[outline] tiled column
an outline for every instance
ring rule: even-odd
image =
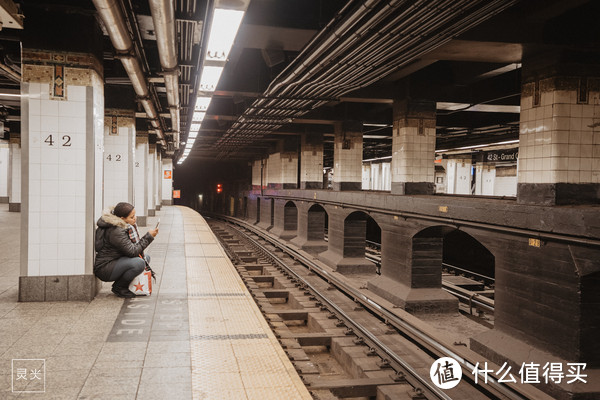
[[[157,150],[155,154],[155,158],[154,163],[155,161],[154,172],[154,198],[155,210],[159,211],[161,208],[161,199],[162,177],[162,168],[160,148],[157,144]]]
[[[21,114],[22,146],[21,274],[19,282],[19,301],[91,300],[97,292],[97,281],[93,274],[94,240],[95,221],[101,216],[102,194],[101,190],[103,158],[104,93],[101,62],[94,54],[35,50],[25,47],[22,54]],[[81,19],[81,23],[89,28],[90,36],[94,32],[102,38],[94,17],[72,16]]]
[[[261,159],[259,160],[254,160],[252,163],[252,190],[260,190],[261,188],[262,181],[263,167],[263,160]]]
[[[282,189],[281,172],[281,156],[280,149],[277,149],[275,153],[269,154],[266,165],[267,169],[267,179],[265,185],[266,187],[274,189]]]
[[[105,109],[104,128],[104,177],[103,181],[104,193],[104,208],[115,205],[120,202],[134,203],[133,193],[134,159],[135,133],[135,116],[131,110],[111,109]]]
[[[362,184],[362,160],[363,150],[362,123],[355,121],[343,121],[345,122],[335,124],[334,156],[333,190],[339,191],[348,190],[361,190]]]
[[[301,162],[300,185],[301,189],[323,189],[323,134],[314,134],[303,134],[301,137]]]
[[[147,215],[151,217],[156,215],[155,205],[156,207],[154,194],[155,194],[154,184],[155,180],[155,174],[156,144],[151,143],[148,147],[149,151],[148,154],[147,177],[147,181],[148,208]]]
[[[283,189],[298,189],[298,141],[295,137],[282,141],[281,146],[281,151],[280,155],[281,159],[281,180]]]
[[[9,203],[8,190],[8,182],[9,178],[8,174],[9,170],[9,145],[8,141],[0,140],[0,203]]]
[[[168,158],[162,159],[162,176],[161,199],[161,204],[166,205],[173,205],[172,191],[173,193],[173,166],[172,159]]]
[[[9,178],[8,184],[9,206],[9,212],[20,212],[21,208],[21,134],[11,133],[10,135]]]
[[[433,194],[435,190],[434,175],[435,142],[436,138],[436,102],[426,101],[404,100],[394,100],[393,117],[392,163],[391,172],[391,190],[393,194]]]
[[[147,132],[143,132],[137,131],[136,136],[135,165],[134,163],[134,205],[136,209],[137,222],[138,226],[147,227],[148,205],[148,136]]]
[[[584,65],[573,63],[546,61],[547,56],[523,61],[523,81],[521,99],[517,199],[519,203],[552,205],[557,204],[594,204],[600,202],[600,133],[597,126],[600,115],[600,74],[598,65]]]

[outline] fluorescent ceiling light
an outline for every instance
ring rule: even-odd
[[[201,124],[199,123],[192,123],[190,127],[190,131],[196,131],[196,132],[200,130]]]
[[[198,133],[198,131],[194,131],[190,130],[188,137],[188,139],[195,139],[197,137]]]
[[[202,111],[206,112],[211,101],[211,97],[202,96],[198,96],[196,100],[195,107],[195,111]]]
[[[193,122],[199,122],[203,121],[204,118],[206,114],[206,112],[195,111],[193,115]]]
[[[207,49],[206,59],[211,60],[226,61],[238,31],[241,22],[244,15],[244,11],[224,9],[215,8],[213,16]]]
[[[208,66],[204,66],[202,72],[200,87],[200,91],[210,92],[214,91],[218,83],[223,70],[223,67]]]

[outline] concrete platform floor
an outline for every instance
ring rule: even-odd
[[[147,251],[152,256],[152,265],[159,276],[151,296],[125,300],[112,295],[110,283],[104,283],[101,291],[92,302],[17,303],[19,268],[20,213],[8,213],[8,204],[0,204],[0,331],[0,399],[227,399],[266,399],[285,391],[287,399],[311,398],[282,350],[272,349],[276,354],[265,358],[278,360],[268,372],[260,365],[252,372],[248,351],[253,345],[228,344],[227,340],[267,338],[269,343],[277,343],[271,332],[247,335],[230,332],[209,336],[206,329],[210,322],[225,321],[226,305],[239,307],[239,300],[223,299],[200,281],[188,282],[188,275],[210,276],[210,264],[202,253],[185,255],[187,238],[197,243],[199,236],[192,237],[188,234],[200,229],[187,223],[184,230],[184,212],[187,218],[194,211],[173,207],[163,207],[155,217],[148,217],[148,226],[153,226],[161,218],[160,233]],[[255,319],[260,312],[250,312],[253,328],[268,327],[264,320]],[[193,304],[209,304],[198,300],[217,299],[207,314]],[[46,374],[36,372],[42,361],[18,361],[23,359],[43,359]],[[16,382],[14,371],[20,367],[28,371]],[[217,348],[230,349],[231,359],[226,360]],[[218,367],[222,368],[217,380],[211,372]],[[283,374],[267,382],[265,371],[271,379],[277,371]],[[13,385],[24,392],[14,394]],[[188,295],[188,288],[201,292]],[[235,285],[241,285],[232,277],[227,277]],[[45,393],[24,393],[43,389]],[[248,328],[239,321],[234,321],[244,329]],[[217,289],[228,291],[220,283]],[[45,374],[45,387],[40,379]],[[266,350],[262,341],[261,353]],[[203,348],[212,352],[202,353]],[[222,308],[222,314],[214,312]]]

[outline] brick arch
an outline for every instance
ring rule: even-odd
[[[491,277],[495,275],[495,258],[493,253],[480,241],[474,236],[464,231],[451,226],[443,225],[437,225],[428,227],[419,231],[412,237],[411,253],[412,283],[413,287],[440,287],[442,264],[446,263]]]
[[[307,240],[324,240],[324,236],[325,230],[328,225],[328,214],[326,209],[322,205],[315,203],[308,208],[307,213]]]
[[[290,200],[285,203],[284,208],[284,231],[297,231],[298,227],[298,209],[295,203]]]
[[[365,249],[367,234],[367,228],[371,220],[378,230],[379,228],[379,236],[381,233],[381,229],[379,225],[368,213],[361,211],[354,211],[347,215],[344,220],[344,236],[343,257],[361,258],[365,258]]]

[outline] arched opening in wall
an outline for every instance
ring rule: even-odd
[[[412,244],[412,268],[411,273],[412,287],[440,287],[445,282],[473,291],[489,289],[494,281],[495,259],[493,255],[487,248],[471,235],[452,227],[446,226],[434,226],[422,230],[413,237]],[[493,293],[489,292],[489,297],[493,297]]]
[[[297,231],[298,221],[298,211],[296,206],[294,202],[288,201],[284,207],[284,231]]]
[[[261,203],[261,198],[259,197],[257,197],[257,201],[256,218],[256,223],[258,223],[260,222],[261,208],[260,209]]]
[[[308,209],[307,223],[307,239],[310,241],[324,241],[326,233],[326,228],[328,224],[328,216],[326,211],[320,204],[315,204]]]
[[[365,258],[370,261],[374,262],[377,268],[377,273],[380,273],[381,263],[381,229],[375,220],[371,216],[367,216],[366,225],[366,249]]]
[[[460,230],[453,230],[444,236],[443,241],[443,262],[444,266],[460,273],[464,273],[469,272],[493,279],[495,278],[495,259],[493,255],[489,250],[473,237],[466,233]]]
[[[378,224],[367,214],[361,211],[356,211],[347,216],[344,222],[344,239],[343,256],[350,258],[365,258],[374,263],[374,258],[366,253],[367,240],[379,243],[381,243],[381,230]]]
[[[275,216],[275,200],[276,199],[272,198],[270,200],[270,226],[274,226]]]

